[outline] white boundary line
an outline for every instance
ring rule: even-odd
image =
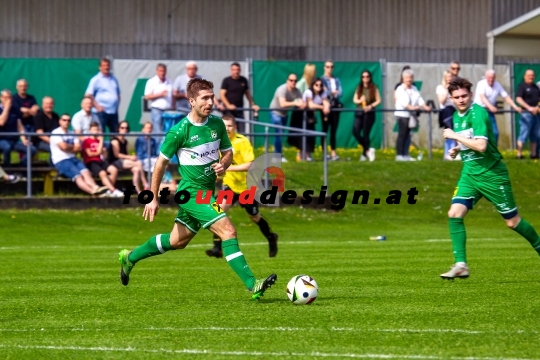
[[[107,352],[134,352],[157,353],[183,354],[219,355],[234,356],[263,356],[282,357],[286,356],[293,357],[325,357],[348,358],[381,359],[416,359],[437,360],[441,359],[464,360],[532,360],[534,359],[516,358],[492,357],[444,357],[425,355],[409,355],[387,354],[378,354],[368,353],[364,354],[346,353],[332,353],[312,352],[308,353],[288,352],[239,351],[218,351],[202,349],[145,349],[128,347],[126,348],[102,347],[57,346],[51,345],[44,346],[36,345],[10,345],[0,344],[0,348],[7,348],[29,350],[45,349],[48,350],[96,351]]]
[[[337,327],[327,328],[309,328],[287,327],[217,327],[211,326],[209,327],[158,327],[136,328],[129,328],[133,331],[264,331],[293,332],[325,331],[336,332],[375,332],[398,333],[449,333],[472,334],[515,334],[523,334],[528,333],[537,335],[538,331],[532,330],[510,330],[492,331],[460,329],[412,329],[402,328],[392,329],[370,328],[343,328]],[[48,331],[64,331],[68,332],[73,331],[93,331],[97,332],[104,331],[125,331],[120,329],[112,329],[86,328],[82,327],[80,328],[53,328],[47,329],[43,328],[39,329],[0,329],[0,332],[25,332]]]
[[[41,245],[39,246],[30,246],[26,247],[20,246],[12,246],[0,247],[0,250],[18,250],[22,249],[26,250],[31,249],[69,249],[71,250],[75,247],[64,245]],[[328,245],[328,242],[318,241],[280,241],[280,245]],[[452,240],[448,238],[442,239],[400,239],[394,242],[449,242]],[[129,248],[129,246],[113,245],[105,246],[107,245],[98,245],[94,246],[76,246],[77,248],[94,249],[115,249]],[[334,244],[361,244],[374,243],[374,241],[369,241],[362,239],[357,240],[337,241],[330,241]],[[514,240],[517,238],[470,238],[466,241],[499,241]],[[249,246],[267,246],[269,242],[248,242],[244,243],[240,243],[240,247]],[[186,249],[195,248],[205,248],[212,245],[210,243],[208,244],[192,244],[187,246]]]

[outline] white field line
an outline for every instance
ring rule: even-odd
[[[21,246],[12,246],[0,247],[0,250],[41,249],[71,249],[75,248],[94,249],[118,249],[129,248],[129,246],[114,245],[90,246],[83,246],[76,244],[71,246],[63,245],[47,245],[29,246],[25,247]],[[280,241],[279,243],[283,245],[328,245],[328,242],[320,241]],[[452,239],[402,239],[395,241],[404,242],[450,242]],[[469,238],[468,241],[498,241],[513,240],[516,238]],[[353,240],[341,241],[331,241],[332,244],[354,244],[365,243],[369,242],[362,239],[354,241]],[[268,246],[268,242],[256,242],[242,243],[241,241],[240,246]],[[185,249],[196,248],[205,248],[213,244],[194,244],[190,245]]]
[[[339,332],[375,332],[398,333],[449,333],[472,334],[491,334],[500,333],[509,334],[514,333],[521,334],[528,333],[535,334],[539,332],[532,330],[527,331],[523,330],[509,330],[493,331],[458,329],[411,329],[405,328],[391,329],[369,328],[348,328],[333,327],[328,329],[324,328],[309,328],[287,327],[212,327],[159,327],[137,328],[129,328],[133,331],[217,331],[255,331],[300,332],[326,331]],[[26,332],[49,331],[64,331],[68,332],[73,331],[90,332],[125,331],[120,329],[112,329],[86,328],[82,327],[80,328],[53,328],[47,329],[43,328],[25,329],[0,329],[0,332]]]
[[[378,354],[370,353],[361,354],[349,353],[336,353],[308,352],[304,353],[294,352],[275,352],[253,351],[218,351],[202,349],[146,349],[129,347],[125,348],[105,347],[81,347],[77,346],[31,345],[10,345],[0,344],[0,348],[8,348],[28,350],[35,350],[40,349],[66,351],[64,350],[79,351],[120,352],[133,352],[183,354],[208,355],[241,356],[247,356],[298,357],[345,358],[378,359],[416,359],[437,360],[441,359],[464,360],[532,360],[534,359],[516,358],[492,357],[444,357],[425,355]]]

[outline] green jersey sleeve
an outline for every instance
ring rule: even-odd
[[[162,156],[169,160],[174,156],[183,145],[184,133],[182,130],[185,129],[182,127],[175,126],[169,130],[160,149],[160,152]]]
[[[220,119],[219,123],[220,141],[220,151],[232,150],[232,145],[227,133],[224,123]]]
[[[473,109],[474,113],[473,112],[472,123],[473,133],[474,138],[482,138],[487,140],[489,139],[488,134],[489,136],[488,124],[492,125],[491,124],[487,111],[483,108],[479,106],[475,106]]]

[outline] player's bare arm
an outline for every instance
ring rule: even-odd
[[[487,140],[479,138],[475,139],[471,139],[456,133],[451,129],[444,129],[443,134],[444,138],[449,139],[455,140],[467,147],[475,151],[481,152],[485,152],[487,147]]]
[[[159,210],[159,203],[158,201],[160,184],[165,172],[168,165],[169,161],[160,154],[156,162],[152,176],[151,190],[154,195],[153,199],[150,203],[146,204],[143,212],[143,216],[145,221],[149,219],[152,223]]]
[[[222,157],[220,162],[216,163],[213,164],[212,167],[218,176],[222,176],[229,167],[232,161],[232,157],[233,153],[231,148],[231,150],[222,151],[221,153]]]

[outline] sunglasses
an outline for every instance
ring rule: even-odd
[[[334,66],[332,65],[330,66],[325,66],[325,68],[334,68]]]
[[[118,128],[121,129],[125,129],[129,130],[129,127],[125,126],[121,126],[121,127]]]
[[[288,81],[293,82],[295,82],[296,84],[297,80],[298,79],[288,79]]]
[[[462,68],[458,67],[451,67],[451,70],[459,70]]]
[[[314,88],[316,86],[322,86],[322,83],[317,83],[313,84]]]

